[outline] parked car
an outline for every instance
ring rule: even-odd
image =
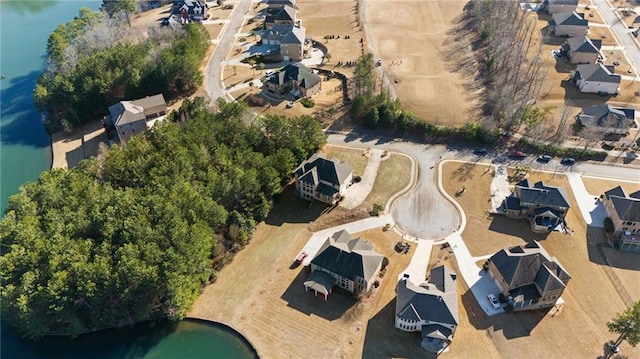
[[[576,161],[575,160],[574,158],[566,157],[568,158],[564,158],[561,160],[561,164],[569,166],[574,165]]]
[[[489,152],[488,151],[486,148],[482,147],[483,148],[476,148],[473,152],[474,154],[479,155],[485,155]]]
[[[306,252],[302,252],[296,257],[295,262],[297,264],[301,264],[303,261],[308,255]]]
[[[522,159],[526,157],[526,154],[521,151],[517,150],[519,151],[512,151],[509,155],[509,157],[516,159]]]
[[[295,103],[296,102],[290,101],[289,101],[286,106],[288,108],[290,108],[294,107]]]
[[[546,163],[550,161],[552,157],[549,155],[544,154],[539,156],[538,157],[538,161],[544,163]]]
[[[498,300],[494,294],[488,294],[487,297],[489,301],[494,309],[498,309],[500,308],[500,304]]]

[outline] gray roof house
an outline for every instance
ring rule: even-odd
[[[334,285],[353,293],[370,290],[375,277],[381,269],[383,256],[375,251],[371,243],[360,238],[352,239],[351,235],[345,230],[341,230],[328,238],[323,244],[316,255],[311,261],[311,274],[304,284],[306,290],[326,300],[331,292]]]
[[[567,12],[576,11],[578,4],[578,0],[545,0],[542,5],[542,7],[547,13],[552,14],[562,12]]]
[[[535,240],[523,246],[516,246],[501,250],[489,258],[488,262],[489,266],[488,271],[495,283],[509,299],[507,304],[515,311],[541,309],[553,306],[561,296],[571,277],[555,258],[551,257]]]
[[[113,126],[117,132],[118,137],[123,145],[131,136],[145,131],[153,126],[156,120],[161,119],[166,114],[167,106],[162,94],[156,95],[129,101],[121,101],[113,105],[108,108],[110,115],[105,118],[107,126]]]
[[[576,64],[593,64],[603,59],[600,51],[602,44],[602,40],[592,40],[584,36],[568,38],[562,47],[562,51],[566,54],[570,62]]]
[[[272,92],[280,96],[303,97],[311,97],[320,92],[322,80],[320,76],[312,72],[304,65],[300,63],[286,65],[274,74],[270,75],[265,84],[266,88]]]
[[[572,79],[583,93],[612,94],[617,94],[621,80],[621,75],[615,75],[613,66],[608,66],[598,63],[596,64],[579,64],[573,74]]]
[[[627,108],[622,108],[604,104],[600,104],[588,107],[583,107],[581,112],[576,117],[577,123],[583,128],[587,127],[600,129],[603,135],[613,134],[626,135],[631,127],[635,127],[635,110]]]
[[[328,159],[321,153],[317,153],[299,166],[294,172],[296,189],[299,195],[304,199],[311,200],[315,199],[328,204],[334,204],[345,194],[347,187],[352,183],[353,169],[347,162],[340,161],[336,159]]]
[[[295,4],[296,0],[268,0],[267,3],[268,8],[280,8],[284,6],[296,7]]]
[[[609,218],[613,221],[614,230],[613,235],[618,239],[617,246],[622,250],[640,252],[640,191],[635,192],[628,195],[621,186],[618,186],[605,192],[602,198],[603,204]]]
[[[549,29],[553,35],[571,37],[582,36],[586,35],[588,28],[588,20],[585,19],[584,14],[573,11],[569,12],[554,13],[549,23]]]
[[[552,231],[559,227],[564,226],[564,219],[570,207],[567,196],[563,188],[545,185],[541,180],[532,186],[527,179],[516,184],[516,185],[511,195],[504,200],[503,205],[503,212],[510,218],[525,218],[530,220],[532,231],[542,233]]]
[[[283,23],[273,25],[260,36],[264,45],[268,46],[271,54],[279,53],[285,61],[291,60],[296,61],[301,61],[304,54],[304,47],[306,39],[306,30],[297,21],[292,24]]]
[[[267,8],[266,18],[264,23],[265,29],[271,29],[274,25],[283,24],[287,24],[292,25],[295,23],[297,10],[290,6],[286,5],[279,8]],[[304,34],[303,39],[304,41]]]
[[[436,353],[441,353],[447,351],[451,343],[459,322],[458,307],[458,297],[456,287],[456,274],[446,266],[439,266],[431,269],[428,281],[418,285],[414,284],[406,274],[398,283],[397,288],[395,327],[406,332],[421,331],[421,344],[424,349]]]

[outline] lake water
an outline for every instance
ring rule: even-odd
[[[32,93],[37,78],[44,66],[46,45],[49,34],[60,24],[72,19],[81,7],[98,8],[102,1],[74,1],[0,0],[0,72],[4,77],[0,82],[0,217],[4,213],[8,198],[18,192],[19,186],[26,182],[36,180],[41,172],[51,167],[50,137],[45,133],[39,114],[33,106]],[[23,340],[10,328],[3,323],[0,329],[0,358],[5,359],[51,358],[80,359],[88,358],[103,359],[138,358],[168,359],[181,358],[209,358],[240,359],[255,357],[254,353],[241,336],[226,328],[211,323],[188,320],[175,324],[157,325],[151,328],[147,323],[120,330],[108,330],[81,336],[73,340],[64,338],[48,338],[36,343]]]

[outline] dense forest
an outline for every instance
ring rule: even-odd
[[[188,24],[179,29],[152,27],[148,29],[146,38],[137,30],[131,28],[125,19],[105,12],[96,12],[84,7],[75,19],[56,28],[48,39],[47,50],[48,57],[46,70],[38,79],[34,92],[34,102],[39,110],[48,114],[47,126],[49,130],[70,129],[85,123],[98,120],[107,114],[107,107],[121,100],[128,100],[162,93],[168,101],[178,96],[190,94],[202,83],[201,63],[207,51],[209,35],[200,23]]]
[[[257,118],[241,103],[219,103],[215,113],[203,98],[188,100],[166,121],[144,135],[130,140],[125,147],[112,149],[69,170],[58,169],[43,173],[37,182],[27,183],[10,199],[5,216],[0,223],[1,250],[0,263],[0,299],[2,319],[28,337],[35,338],[48,334],[74,335],[97,329],[120,326],[149,319],[178,319],[183,317],[205,283],[215,279],[216,273],[248,240],[257,222],[264,220],[272,207],[272,199],[289,180],[295,167],[326,142],[318,121],[308,116],[290,118],[271,116]]]

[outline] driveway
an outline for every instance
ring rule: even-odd
[[[603,228],[604,226],[604,219],[608,216],[602,202],[598,200],[598,195],[589,194],[586,189],[582,180],[582,177],[579,173],[571,172],[566,175],[578,205],[578,209],[587,225]]]
[[[340,205],[347,209],[352,209],[362,204],[372,189],[376,179],[381,160],[382,160],[383,150],[379,149],[374,149],[369,152],[369,158],[364,173],[361,177],[362,178],[360,182],[354,184],[348,189],[344,199]]]
[[[497,212],[499,207],[501,206],[504,199],[510,196],[511,192],[509,183],[508,178],[507,170],[507,166],[503,165],[494,166],[495,175],[492,181],[490,189],[491,193],[491,201],[492,205],[491,209],[493,213]]]

